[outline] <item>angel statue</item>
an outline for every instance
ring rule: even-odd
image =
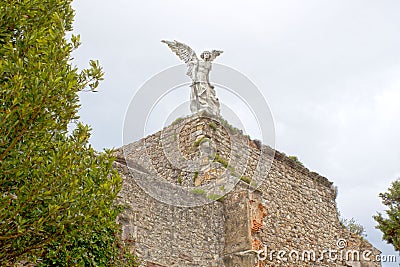
[[[214,88],[209,81],[209,73],[211,69],[213,60],[223,52],[218,50],[204,51],[198,59],[195,53],[188,45],[179,42],[175,40],[174,42],[162,40],[162,42],[167,44],[172,51],[182,60],[188,65],[188,69],[186,74],[192,79],[191,90],[191,98],[190,109],[192,113],[195,113],[204,111],[210,114],[218,116],[220,113],[220,105]]]

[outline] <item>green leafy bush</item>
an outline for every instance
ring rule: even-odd
[[[299,160],[297,156],[288,156],[288,158],[300,165],[303,166],[304,166],[302,162]]]
[[[400,251],[400,178],[393,182],[391,186],[387,192],[378,194],[382,199],[383,204],[389,208],[385,211],[386,215],[385,217],[380,213],[373,217],[379,224],[375,227],[383,232],[383,240],[386,240],[388,243],[393,245],[395,250]]]
[[[341,225],[351,232],[360,236],[361,237],[366,237],[365,228],[360,224],[353,218],[349,219],[340,218],[340,221]]]
[[[207,197],[212,200],[222,202],[225,200],[224,196],[222,196],[218,194],[209,194]]]
[[[90,135],[90,127],[77,122],[79,105],[77,93],[88,89],[94,92],[104,74],[96,61],[91,61],[88,69],[79,71],[71,65],[71,52],[79,46],[79,36],[72,36],[70,41],[66,40],[65,35],[67,31],[71,31],[74,14],[69,0],[23,0],[19,1],[2,1],[0,8],[0,221],[0,266],[14,265],[23,260],[44,266],[136,266],[135,258],[126,251],[120,239],[120,228],[115,221],[122,208],[114,205],[121,183],[121,178],[112,166],[114,159],[109,150],[100,153],[94,150],[88,142]],[[76,128],[70,134],[67,129],[68,124]]]
[[[192,193],[196,195],[205,195],[206,193],[203,189],[199,188],[195,188],[191,190]]]
[[[217,126],[214,122],[210,122],[209,124],[210,128],[212,128],[214,131],[217,130]]]
[[[217,153],[215,155],[214,161],[220,163],[224,168],[228,168],[229,164],[227,160],[222,157]]]
[[[194,142],[194,147],[199,147],[202,142],[209,140],[210,139],[206,137],[202,137],[200,138]]]
[[[252,180],[250,177],[246,176],[241,176],[240,179],[241,180],[246,183],[249,184],[251,184]]]

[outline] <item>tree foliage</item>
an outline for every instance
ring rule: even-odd
[[[90,128],[80,123],[75,123],[75,130],[70,134],[66,128],[78,119],[79,102],[77,93],[86,89],[95,90],[104,73],[96,61],[90,61],[90,68],[80,71],[71,65],[71,52],[79,46],[79,36],[73,36],[67,41],[66,32],[71,31],[74,14],[70,0],[20,0],[16,1],[0,0],[0,191],[0,266],[10,265],[23,261],[29,261],[46,266],[101,266],[124,265],[133,266],[135,259],[123,251],[119,236],[119,228],[115,220],[122,208],[113,205],[121,185],[121,179],[112,165],[114,159],[111,155],[111,151],[97,152],[88,143]]]
[[[379,195],[382,199],[383,204],[389,208],[385,211],[387,216],[385,217],[380,213],[373,218],[378,222],[377,228],[382,231],[383,235],[383,239],[394,246],[395,250],[400,251],[400,178],[394,181],[388,191],[384,193],[380,193]]]
[[[346,229],[352,233],[359,235],[361,237],[366,237],[365,228],[360,224],[353,218],[350,219],[340,218],[340,222]]]

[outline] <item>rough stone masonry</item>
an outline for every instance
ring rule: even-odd
[[[128,209],[118,218],[123,227],[123,239],[134,241],[131,250],[143,260],[142,266],[217,266],[221,267],[282,266],[382,266],[377,260],[381,253],[363,238],[349,231],[340,223],[335,201],[336,189],[329,180],[309,170],[287,156],[245,136],[222,119],[197,114],[177,121],[161,131],[116,150],[116,165],[123,179],[120,202],[126,205]],[[185,189],[174,193],[169,188]]]

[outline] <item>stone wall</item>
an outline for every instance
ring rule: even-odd
[[[245,136],[238,130],[230,126],[223,120],[197,115],[176,122],[161,131],[116,151],[116,165],[123,178],[123,186],[119,198],[129,209],[118,219],[123,226],[123,238],[136,240],[133,249],[144,261],[143,266],[311,266],[382,266],[376,262],[363,260],[363,254],[371,259],[380,253],[363,239],[349,232],[340,224],[335,202],[336,190],[328,179],[310,171],[284,155]],[[337,260],[329,262],[337,255]],[[361,260],[356,259],[359,252]]]
[[[123,226],[123,239],[135,240],[135,246],[133,250],[142,259],[156,265],[147,264],[142,266],[221,266],[220,254],[222,256],[224,245],[224,211],[222,202],[213,202],[207,205],[189,208],[183,207],[175,207],[158,201],[147,194],[140,188],[132,178],[132,174],[128,170],[122,163],[117,164],[120,173],[124,179],[123,187],[120,193],[121,199],[121,203],[125,204],[129,207],[124,214],[120,216],[119,221]]]

